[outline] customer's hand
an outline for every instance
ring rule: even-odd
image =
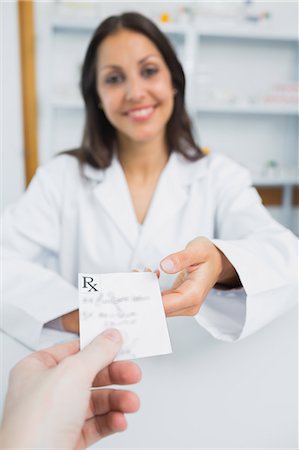
[[[190,242],[184,250],[170,255],[162,260],[160,266],[163,271],[170,274],[179,273],[171,289],[162,292],[162,296],[165,312],[167,316],[189,316],[197,314],[209,291],[216,285],[220,288],[241,287],[241,282],[234,268],[222,252],[208,239],[204,237],[198,237]]]
[[[18,363],[11,372],[0,436],[1,448],[9,449],[58,449],[81,450],[108,435],[125,430],[126,424],[124,413],[135,412],[139,407],[139,399],[133,392],[108,388],[91,390],[91,387],[106,386],[113,384],[129,384],[139,382],[141,375],[139,367],[130,362],[119,362],[111,363],[121,346],[121,334],[116,330],[106,330],[80,352],[78,340],[59,345],[32,354]]]

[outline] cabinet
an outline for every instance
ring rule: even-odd
[[[250,169],[257,187],[283,187],[283,206],[276,212],[278,219],[296,231],[297,223],[292,206],[292,194],[295,186],[299,186],[298,155],[298,34],[295,18],[297,4],[287,2],[282,10],[274,6],[271,19],[266,24],[251,22],[231,22],[199,16],[190,23],[167,23],[159,25],[174,45],[185,70],[187,82],[186,103],[193,121],[196,136],[200,144],[212,151],[226,154]],[[57,152],[80,145],[83,128],[84,113],[78,87],[81,65],[91,34],[102,18],[125,9],[121,4],[111,6],[111,13],[108,4],[96,18],[69,17],[58,15],[54,5],[47,8],[45,4],[37,7],[39,135],[40,162],[44,162]],[[134,10],[142,10],[134,4]]]

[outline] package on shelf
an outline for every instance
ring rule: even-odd
[[[288,82],[284,83],[278,83],[272,86],[271,90],[263,97],[263,102],[267,104],[284,105],[294,105],[294,106],[298,105],[299,99],[299,86],[298,82]]]
[[[295,183],[299,183],[299,171],[297,167],[280,164],[274,160],[268,160],[262,168],[260,175],[266,179],[270,180],[271,179],[275,180],[277,183],[281,182],[288,183],[286,182]]]
[[[85,1],[87,2],[79,1],[57,0],[54,2],[55,8],[55,15],[70,18],[93,18],[95,14],[99,12],[100,2],[95,2]]]
[[[196,12],[198,17],[200,18],[218,19],[224,19],[224,20],[228,19],[232,20],[239,16],[241,11],[243,11],[243,6],[242,2],[224,2],[226,3],[218,2],[202,2],[197,5]]]

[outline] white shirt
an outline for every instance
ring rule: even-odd
[[[162,173],[143,226],[138,224],[124,173],[116,157],[109,168],[102,170],[85,165],[81,174],[78,159],[68,155],[58,156],[38,170],[29,187],[17,204],[11,206],[4,214],[2,239],[4,262],[3,288],[4,296],[3,306],[4,317],[2,329],[32,348],[39,348],[45,323],[78,308],[77,279],[78,272],[92,273],[125,272],[137,268],[158,268],[160,260],[169,254],[184,249],[188,242],[198,236],[206,236],[222,251],[234,266],[241,280],[243,288],[224,291],[212,289],[195,319],[216,338],[230,341],[240,339],[252,333],[296,304],[297,280],[297,239],[291,232],[273,220],[261,203],[260,197],[252,186],[248,170],[223,156],[210,155],[196,162],[189,162],[177,153],[172,153]],[[161,289],[170,287],[175,276],[161,274]]]

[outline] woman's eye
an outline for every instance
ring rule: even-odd
[[[147,67],[143,69],[142,74],[146,77],[150,77],[154,75],[158,72],[158,69],[155,67]]]
[[[108,84],[117,84],[123,81],[123,76],[120,74],[112,74],[105,79],[105,83]]]

